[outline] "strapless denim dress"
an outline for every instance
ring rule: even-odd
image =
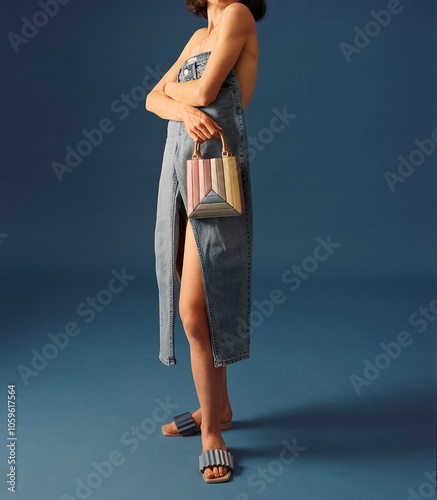
[[[226,78],[214,102],[199,108],[215,120],[222,128],[233,155],[237,157],[241,169],[245,209],[244,214],[237,216],[197,219],[188,219],[193,231],[199,254],[214,363],[216,368],[249,358],[250,341],[252,252],[253,236],[252,207],[248,148],[245,119],[238,78],[233,68]],[[179,301],[180,285],[176,272],[176,261],[179,238],[179,217],[187,218],[187,198],[186,161],[192,157],[195,142],[187,133],[184,122],[169,121],[158,190],[155,238],[156,273],[159,295],[160,335],[159,359],[167,366],[176,364],[174,339],[175,313]],[[211,52],[203,52],[186,60],[178,74],[178,83],[201,78]],[[221,142],[219,138],[212,138],[200,145],[203,158],[221,157]]]

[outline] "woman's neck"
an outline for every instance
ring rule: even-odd
[[[233,3],[239,3],[234,1],[230,1],[226,3],[228,4],[222,6],[214,5],[208,2],[208,11],[207,9],[208,17],[208,28],[207,34],[211,33],[211,31],[217,27],[221,20],[223,15],[224,9],[229,5]]]

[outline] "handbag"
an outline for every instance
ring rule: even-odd
[[[199,142],[195,142],[194,151],[191,159],[187,161],[187,196],[188,200],[187,215],[191,218],[202,218],[232,216],[241,215],[244,211],[244,199],[240,166],[235,156],[232,155],[224,135],[220,132],[222,144],[222,158],[202,159]]]

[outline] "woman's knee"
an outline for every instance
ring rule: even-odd
[[[180,314],[183,326],[187,337],[190,342],[194,342],[201,343],[210,341],[208,321],[206,315],[201,313],[198,309],[193,307],[185,308],[181,307],[180,310]]]

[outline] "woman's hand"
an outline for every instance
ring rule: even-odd
[[[201,144],[212,137],[220,137],[219,131],[223,129],[208,115],[197,108],[186,104],[184,111],[184,122],[187,132],[194,141]]]
[[[223,130],[211,117],[196,107],[184,102],[179,101],[182,107],[183,119],[187,132],[193,140],[201,144],[212,137],[220,137],[218,130]],[[164,93],[170,97],[171,97],[171,90],[174,85],[180,85],[175,82],[167,82],[164,88]]]

